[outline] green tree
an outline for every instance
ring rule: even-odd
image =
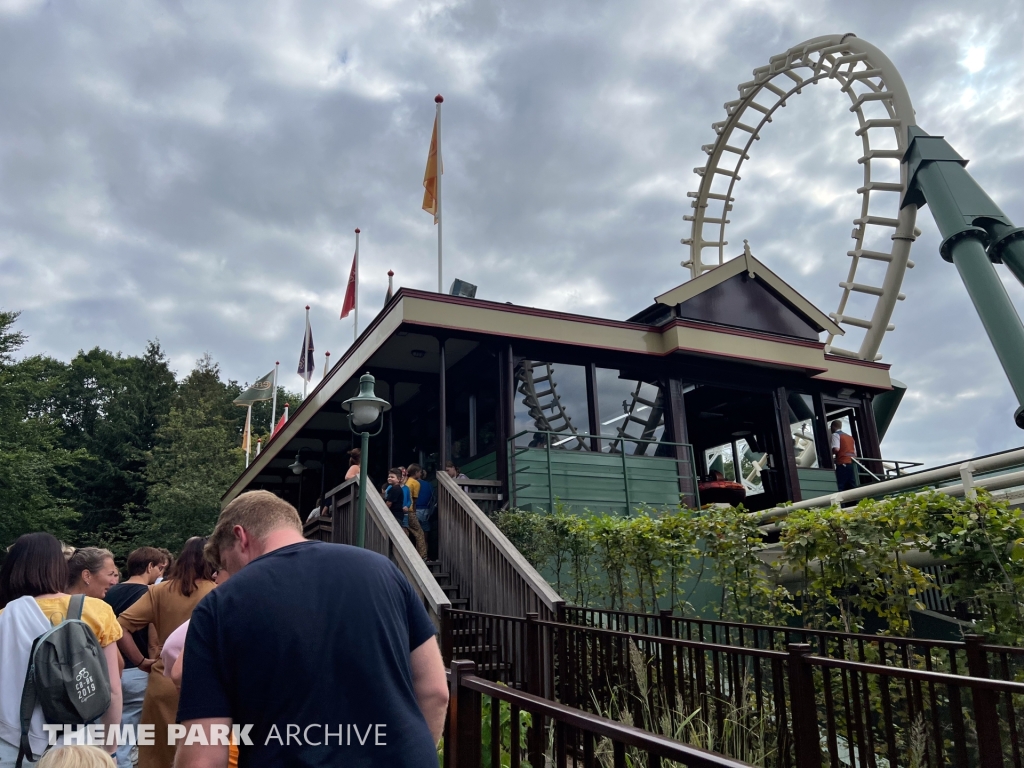
[[[0,510],[0,541],[5,547],[22,533],[45,529],[64,539],[77,516],[65,497],[70,490],[63,476],[83,459],[82,452],[68,450],[61,446],[61,428],[49,405],[52,401],[54,382],[60,376],[62,365],[59,361],[37,356],[14,362],[13,355],[25,342],[26,336],[13,328],[20,313],[0,310]]]
[[[157,428],[168,412],[176,386],[174,378],[158,342],[150,342],[142,357],[126,357],[95,348],[88,352],[80,352],[65,369],[62,385],[54,395],[53,408],[60,418],[63,432],[62,443],[67,450],[84,450],[89,457],[72,468],[68,479],[73,487],[72,503],[81,516],[79,527],[83,533],[105,535],[122,524],[125,514],[145,510],[147,502],[147,463],[154,447]]]
[[[155,445],[147,470],[148,490],[148,508],[128,522],[130,534],[137,542],[177,549],[191,536],[210,534],[219,513],[221,496],[244,467],[244,455],[241,450],[238,412],[243,410],[231,404],[239,389],[221,381],[219,367],[206,355],[198,361],[195,368],[179,385],[167,416],[156,432]]]

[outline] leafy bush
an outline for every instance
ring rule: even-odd
[[[794,510],[781,523],[780,543],[769,547],[755,517],[738,508],[677,509],[666,512],[646,508],[626,517],[603,514],[571,515],[558,504],[553,515],[510,509],[499,514],[495,521],[530,562],[570,601],[583,606],[650,613],[665,607],[684,615],[697,613],[691,602],[700,604],[702,614],[744,622],[783,623],[798,614],[804,626],[859,632],[880,621],[885,632],[897,635],[911,634],[911,610],[923,608],[922,593],[936,588],[976,623],[973,629],[1001,643],[1020,645],[1024,636],[1024,519],[1021,512],[981,491],[976,499],[957,499],[936,491],[861,501],[856,507]],[[923,567],[928,563],[945,564],[950,578],[937,585]],[[695,600],[698,589],[713,599]]]

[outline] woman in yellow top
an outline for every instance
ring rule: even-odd
[[[82,594],[102,600],[110,588],[118,583],[120,574],[114,562],[113,554],[108,550],[94,547],[76,548],[68,560],[69,576],[69,583],[67,591],[70,594]]]
[[[138,768],[171,768],[176,747],[167,744],[167,726],[177,721],[178,692],[169,678],[164,675],[163,663],[159,658],[159,651],[170,634],[189,618],[196,605],[214,587],[212,568],[202,554],[206,538],[194,537],[187,541],[184,548],[172,567],[165,581],[150,587],[149,592],[118,616],[118,620],[125,633],[118,645],[127,658],[145,670],[147,666],[142,658],[137,646],[131,638],[131,633],[152,624],[156,632],[157,647],[150,649],[151,656],[157,659],[152,665],[139,724],[154,724],[155,728],[153,745],[139,745]]]
[[[416,513],[417,501],[420,491],[419,477],[422,470],[417,464],[411,464],[407,469],[407,479],[405,485],[409,488],[412,499],[411,506],[408,513],[409,532],[419,555],[425,560],[428,555],[426,538]]]
[[[65,592],[69,579],[68,567],[60,542],[50,534],[41,532],[22,535],[10,549],[0,571],[0,768],[14,765],[17,758],[20,733],[20,703],[32,642],[52,624],[60,623],[66,617],[71,597]],[[100,722],[106,726],[118,725],[121,718],[121,690],[117,647],[122,631],[109,605],[99,599],[85,596],[81,619],[91,628],[104,652],[111,691],[111,701]],[[47,744],[47,736],[42,727],[41,712],[33,718],[30,739],[34,755],[41,753]],[[26,610],[25,597],[33,599],[41,612]],[[105,749],[112,753],[116,745],[111,745]]]

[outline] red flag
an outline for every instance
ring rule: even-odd
[[[288,419],[288,405],[286,403],[284,413],[274,428],[272,433],[271,438],[277,434],[285,425]]]
[[[358,249],[354,256],[352,266],[340,317],[344,320],[356,306],[356,285],[357,277]]]

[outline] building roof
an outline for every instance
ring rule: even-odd
[[[751,316],[750,312],[731,323],[726,317],[730,309],[715,294],[728,294],[734,302],[739,291],[763,293],[793,314],[787,329],[785,322],[780,325],[778,318],[763,327],[751,330],[766,330],[770,328],[783,335],[804,335],[794,329],[793,318],[803,322],[816,333],[827,332],[838,336],[845,333],[841,327],[751,254],[748,244],[744,241],[744,254],[656,297],[655,304],[632,318],[637,319],[663,313],[657,311],[658,305],[681,309],[674,315],[719,324],[751,327]],[[741,281],[746,287],[726,288],[729,281]],[[757,300],[761,305],[763,313],[764,300]],[[682,305],[690,305],[686,310]]]
[[[879,390],[890,390],[889,365],[827,355],[822,342],[786,337],[739,328],[725,327],[679,318],[660,325],[630,321],[620,321],[403,288],[392,298],[271,440],[221,499],[225,504],[246,487],[332,399],[337,400],[344,386],[365,371],[371,360],[401,330],[447,329],[456,336],[461,332],[475,336],[538,341],[592,350],[662,357],[678,353],[799,372],[817,379]]]

